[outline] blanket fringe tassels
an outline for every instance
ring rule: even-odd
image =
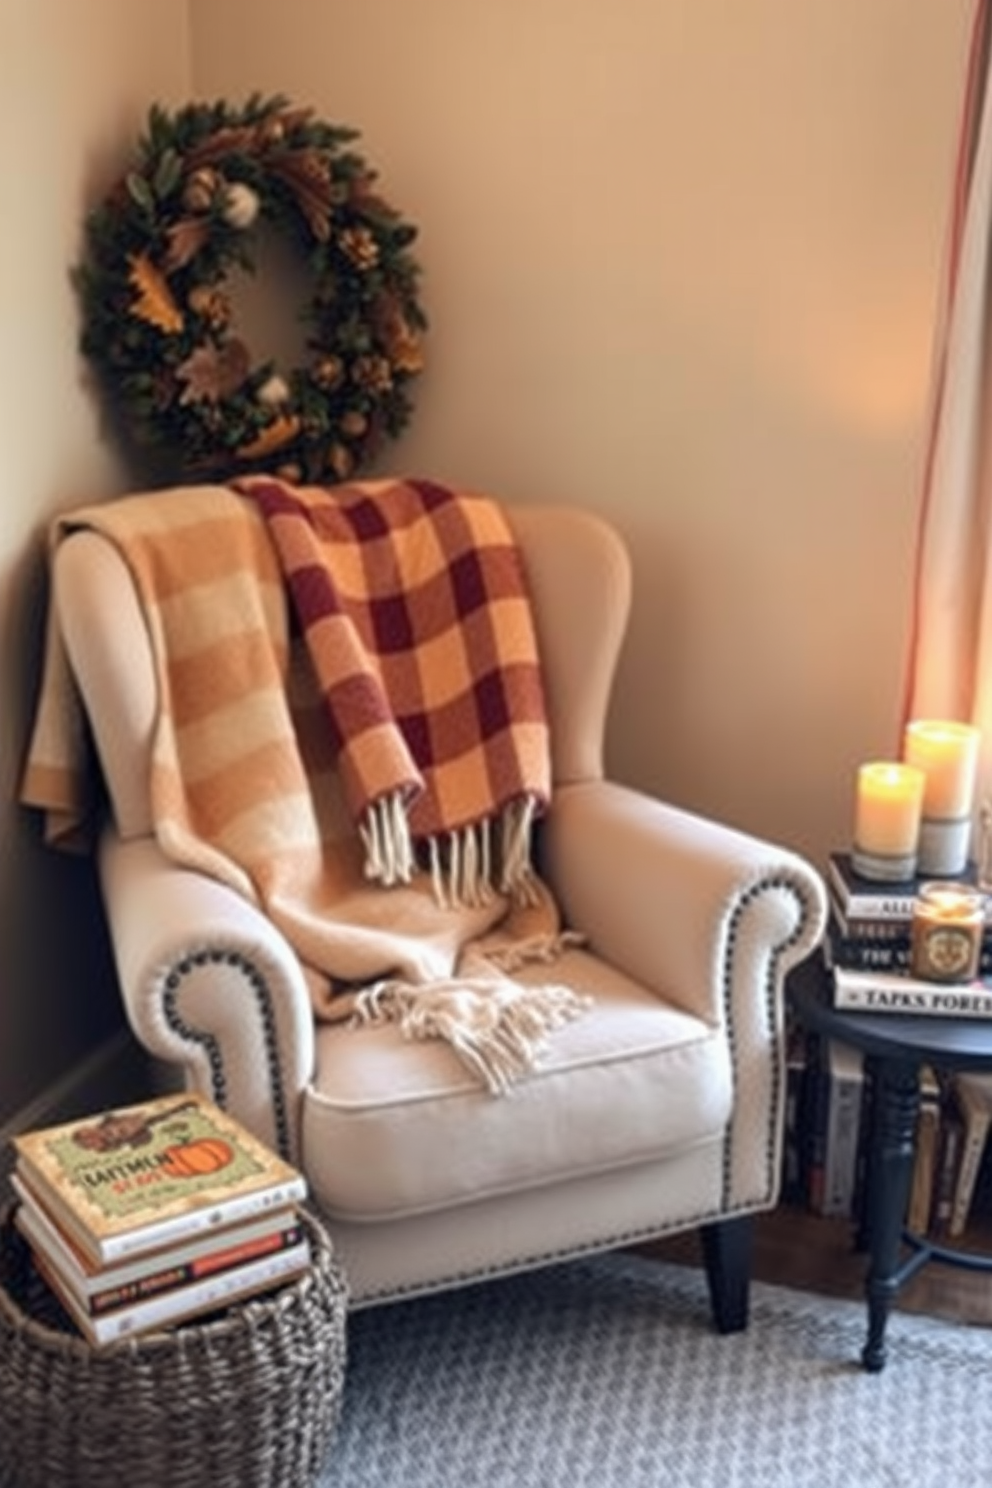
[[[365,855],[364,872],[366,879],[390,887],[411,881],[417,866],[403,792],[396,791],[378,799],[369,806],[358,828]]]
[[[555,937],[539,936],[532,947],[518,944],[505,964],[501,955],[492,955],[492,973],[470,974],[421,987],[388,979],[363,989],[355,999],[353,1015],[357,1025],[394,1022],[406,1039],[444,1039],[493,1095],[505,1095],[518,1080],[534,1070],[549,1035],[584,1012],[592,1001],[559,984],[533,986],[506,980],[499,973],[512,965],[515,970],[527,960],[551,961],[566,945],[578,943],[583,938],[567,933]]]
[[[533,797],[525,796],[509,801],[498,818],[499,852],[498,883],[495,879],[491,821],[487,819],[427,840],[428,867],[435,901],[443,907],[482,906],[491,902],[497,889],[517,905],[535,905],[539,897],[531,856],[531,836],[537,805]],[[402,791],[379,798],[368,809],[359,827],[365,858],[364,877],[385,887],[410,883],[419,868]]]

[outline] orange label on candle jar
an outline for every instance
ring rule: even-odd
[[[970,980],[977,974],[985,921],[985,897],[967,885],[950,883],[922,884],[914,906],[911,930],[911,970],[913,975],[923,979],[942,982],[962,982]]]

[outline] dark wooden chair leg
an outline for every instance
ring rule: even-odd
[[[703,1254],[714,1321],[717,1331],[726,1334],[744,1330],[748,1322],[749,1289],[754,1235],[753,1217],[749,1215],[728,1219],[702,1227],[701,1235]]]

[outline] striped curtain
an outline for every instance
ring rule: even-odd
[[[992,80],[989,76],[992,0],[977,0],[969,53],[956,168],[936,325],[903,723],[914,717],[948,718],[975,724],[981,730],[982,744],[976,805],[992,801]]]

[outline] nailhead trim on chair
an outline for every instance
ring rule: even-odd
[[[271,992],[259,970],[244,956],[234,951],[201,951],[181,960],[166,976],[163,1003],[167,1023],[182,1039],[199,1045],[205,1050],[210,1070],[213,1099],[222,1107],[226,1104],[227,1082],[217,1041],[212,1035],[196,1030],[180,1016],[177,1005],[183,979],[206,964],[227,964],[242,972],[254,995],[261,1021],[279,1152],[285,1156],[290,1156],[289,1129],[279,1062]],[[759,883],[742,896],[733,910],[728,928],[722,978],[725,1019],[730,1033],[729,1042],[734,1085],[737,1081],[735,1040],[731,1015],[732,985],[731,968],[739,923],[752,904],[764,893],[784,890],[793,896],[799,907],[799,921],[794,931],[777,949],[765,981],[766,1008],[770,1023],[774,1017],[774,1003],[777,980],[776,967],[782,953],[800,939],[810,914],[809,898],[790,880],[776,878]],[[768,1129],[766,1147],[769,1194],[774,1190],[775,1142],[781,1095],[781,1050],[777,1040],[772,1048],[774,1103]],[[733,1212],[730,1201],[732,1168],[732,1125],[728,1126],[724,1139],[722,1165],[722,1201],[720,1215],[699,1216],[701,1221],[729,1216]],[[616,1237],[612,1244],[626,1244],[643,1237],[635,1233]]]
[[[791,894],[799,906],[799,921],[793,933],[779,945],[770,963],[765,983],[766,1009],[770,1026],[774,1026],[774,1005],[777,980],[777,966],[783,952],[801,938],[810,915],[810,904],[806,895],[791,881],[783,877],[761,881],[743,894],[732,912],[727,937],[722,978],[725,1022],[728,1029],[733,1082],[737,1086],[737,1062],[733,1020],[731,1016],[732,981],[731,968],[738,925],[749,908],[763,893],[784,890]],[[768,1193],[774,1192],[775,1184],[775,1145],[774,1136],[780,1117],[779,1105],[781,1098],[781,1048],[777,1039],[772,1048],[774,1104],[771,1110],[766,1142]],[[724,1217],[731,1212],[731,1191],[733,1124],[727,1126],[723,1149],[722,1208]]]
[[[254,997],[261,1023],[278,1149],[281,1155],[288,1158],[291,1151],[288,1122],[280,1068],[271,990],[256,966],[245,956],[235,951],[207,950],[183,957],[166,976],[163,1002],[166,1019],[171,1029],[184,1040],[200,1045],[205,1051],[210,1070],[212,1099],[223,1108],[227,1103],[227,1080],[217,1040],[212,1035],[193,1028],[179,1013],[177,1004],[184,979],[202,966],[222,964],[233,967],[244,976]]]
[[[705,1225],[754,1212],[750,1208],[742,1207],[735,1211],[710,1210],[660,1228],[656,1225],[630,1228],[612,1233],[591,1244],[581,1246],[569,1245],[531,1253],[514,1263],[514,1269],[534,1268],[645,1243],[661,1239],[669,1235],[679,1235]],[[490,1265],[474,1265],[452,1272],[431,1282],[428,1290],[435,1291],[506,1275],[506,1267],[498,1262]],[[424,1293],[424,1287],[419,1281],[406,1284],[387,1284],[354,1300],[351,1305],[356,1309],[369,1306],[384,1297],[393,1300]]]

